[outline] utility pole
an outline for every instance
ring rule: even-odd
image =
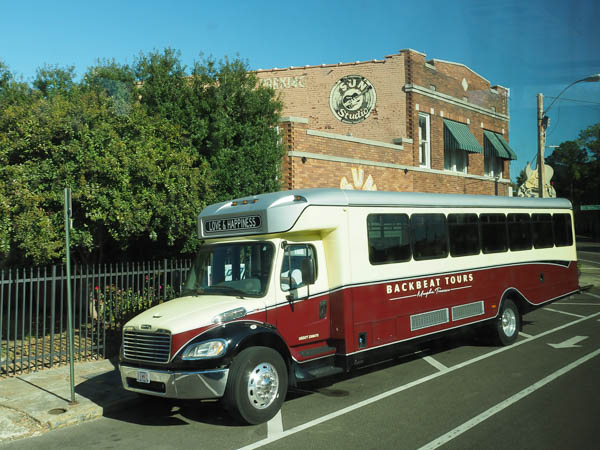
[[[543,94],[537,94],[537,120],[538,142],[538,186],[538,193],[540,198],[544,198],[544,180],[545,176],[544,171],[544,159],[545,137],[546,128],[548,128],[549,118],[545,115],[564,92],[575,84],[582,82],[600,82],[600,73],[582,79],[574,81],[563,89],[553,100],[545,111],[543,107]]]
[[[544,169],[544,158],[545,136],[545,131],[547,124],[544,119],[543,100],[543,94],[539,93],[537,95],[537,114],[538,136],[538,156],[537,160],[538,172],[538,195],[540,198],[544,198],[544,180],[545,176]]]

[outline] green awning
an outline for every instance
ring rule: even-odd
[[[517,156],[501,134],[492,132],[490,131],[484,130],[484,142],[486,155],[488,152],[500,158],[511,160],[516,160]]]
[[[506,150],[504,146],[500,141],[495,133],[485,130],[484,131],[484,142],[485,154],[491,154],[494,156],[505,159],[510,159],[509,153]]]
[[[483,149],[482,147],[471,132],[466,124],[453,121],[447,119],[443,119],[444,123],[444,137],[445,147],[454,150],[462,150],[473,153],[483,153]]]
[[[498,134],[496,134],[496,136],[501,143],[502,144],[509,155],[508,159],[515,160],[517,160],[517,156],[516,154],[506,141],[502,135]]]

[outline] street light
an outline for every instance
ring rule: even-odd
[[[543,108],[543,95],[540,93],[537,94],[537,111],[538,143],[538,158],[537,162],[538,166],[538,196],[543,199],[544,195],[544,153],[546,129],[549,124],[549,118],[545,115],[562,94],[573,85],[582,82],[600,82],[600,73],[573,82],[567,86],[559,93],[545,110]]]

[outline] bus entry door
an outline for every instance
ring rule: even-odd
[[[325,269],[319,270],[318,252],[314,246],[309,244],[287,244],[285,248],[280,271],[278,308],[277,309],[277,326],[278,330],[290,347],[300,346],[326,340],[330,337],[330,325],[329,296],[326,288],[327,284],[326,273]],[[314,280],[306,279],[307,267],[313,267]]]

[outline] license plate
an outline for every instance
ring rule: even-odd
[[[137,373],[137,377],[136,375],[137,382],[142,383],[146,383],[146,384],[150,383],[150,378],[149,373],[148,371],[138,370]]]

